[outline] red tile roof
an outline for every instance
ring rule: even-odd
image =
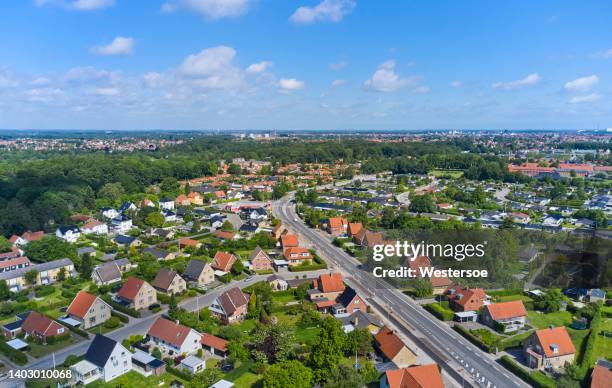
[[[220,350],[224,352],[227,351],[227,345],[229,341],[226,340],[207,333],[202,333],[201,342],[204,345]]]
[[[103,225],[104,223],[100,221],[93,219],[90,220],[90,221],[86,223],[83,227],[83,229],[91,229],[97,226]]]
[[[361,231],[363,227],[361,223],[349,223],[347,231],[348,231],[349,236],[351,236],[351,237],[357,234]]]
[[[57,329],[63,327],[63,326],[44,315],[35,311],[31,311],[27,317],[24,321],[22,325],[22,330],[27,333],[33,335],[41,336],[45,337],[50,336],[57,334]]]
[[[591,383],[590,388],[609,388],[612,380],[612,369],[598,363],[594,368],[591,377]]]
[[[302,259],[307,260],[312,259],[312,256],[307,248],[301,247],[290,247],[286,249],[285,249],[283,253],[286,260],[294,259]],[[306,253],[308,253],[308,256],[301,256]],[[295,255],[297,255],[297,257],[291,257]]]
[[[84,291],[79,291],[67,309],[67,313],[84,319],[88,311],[94,303],[98,297]]]
[[[331,217],[333,218],[329,218],[329,225],[330,229],[342,229],[349,224],[346,218],[340,217]]]
[[[20,265],[24,265],[28,266],[30,265],[30,261],[28,257],[22,256],[21,257],[11,258],[10,258],[6,260],[0,261],[0,269],[3,269],[8,267]]]
[[[25,231],[21,237],[29,242],[31,241],[35,241],[39,240],[43,238],[45,234],[44,231],[39,231],[33,232],[27,231],[26,233]]]
[[[527,312],[524,306],[522,301],[518,300],[519,301],[513,301],[497,303],[485,306],[494,320],[499,320],[517,317],[526,316]]]
[[[332,292],[339,292],[344,291],[345,287],[341,273],[331,273],[329,274],[323,274],[319,276],[319,278],[314,280],[313,283],[314,288],[316,288],[325,293]]]
[[[440,372],[437,364],[429,364],[425,365],[415,366],[412,367],[385,371],[389,388],[444,388],[444,386]]]
[[[144,285],[145,281],[141,279],[133,277],[129,277],[118,293],[119,296],[128,300],[134,300],[139,291],[142,287]]]
[[[179,245],[182,246],[199,247],[197,246],[201,245],[201,242],[197,240],[186,238],[179,240]]]
[[[235,255],[231,254],[232,253],[218,251],[215,255],[212,263],[211,264],[211,268],[219,270],[225,272],[230,272],[231,268],[237,259]]]
[[[401,339],[390,329],[386,326],[385,326],[379,330],[379,332],[375,335],[375,339],[378,344],[381,351],[385,356],[391,360],[393,360],[398,353],[406,346]]]
[[[148,330],[147,334],[152,337],[158,338],[168,343],[176,346],[180,348],[187,337],[191,330],[189,327],[180,324],[161,317],[159,317]]]
[[[281,238],[281,244],[283,248],[294,247],[298,247],[299,243],[297,235],[288,233],[288,234],[283,235]]]
[[[541,330],[537,330],[534,334],[539,342],[546,357],[555,357],[572,354],[575,354],[576,350],[568,333],[564,326],[543,329]],[[556,346],[558,352],[554,352],[553,349]]]
[[[217,238],[225,240],[232,240],[235,236],[236,234],[233,232],[226,231],[220,230],[218,230],[214,232],[214,234]]]

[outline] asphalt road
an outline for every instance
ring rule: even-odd
[[[492,355],[483,352],[454,331],[447,325],[441,322],[420,307],[410,298],[381,280],[376,278],[370,273],[357,268],[358,261],[331,243],[331,237],[322,232],[311,229],[304,224],[295,213],[295,207],[290,201],[291,195],[273,203],[273,211],[282,221],[318,250],[319,255],[325,259],[331,267],[339,268],[346,274],[350,275],[360,288],[367,290],[372,298],[387,309],[387,315],[407,325],[406,332],[421,339],[421,344],[426,344],[423,350],[438,360],[442,358],[449,361],[440,365],[449,373],[456,378],[459,373],[466,376],[465,384],[487,387],[511,388],[518,387],[529,387],[524,382],[496,363]]]

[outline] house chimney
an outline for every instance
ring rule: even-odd
[[[179,325],[180,323],[178,319],[176,319],[175,322],[176,325]]]

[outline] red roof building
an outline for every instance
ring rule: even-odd
[[[215,255],[211,265],[212,268],[223,272],[229,272],[236,261],[237,257],[231,253],[218,251]]]

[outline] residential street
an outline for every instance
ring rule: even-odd
[[[439,321],[420,307],[410,298],[369,273],[357,269],[358,261],[331,243],[331,236],[309,228],[299,219],[291,202],[291,195],[273,203],[273,211],[283,222],[300,235],[301,239],[309,242],[330,265],[339,269],[347,276],[352,276],[354,284],[349,284],[355,288],[365,290],[377,304],[387,309],[388,317],[393,317],[405,323],[404,334],[416,336],[421,341],[420,345],[433,359],[438,360],[443,369],[458,381],[462,382],[462,376],[473,376],[465,384],[487,387],[528,387],[526,384],[496,363],[493,356],[482,352],[445,324]]]

